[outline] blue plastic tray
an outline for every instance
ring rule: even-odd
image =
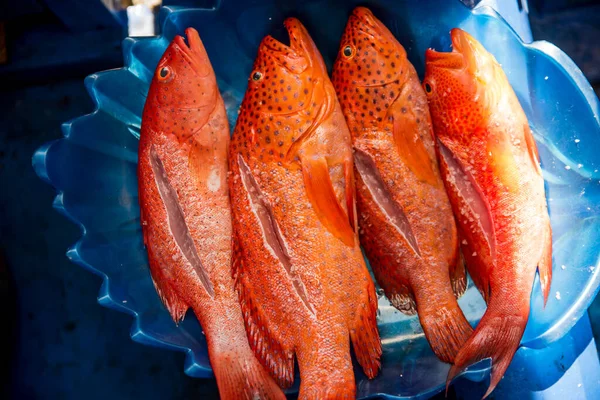
[[[123,46],[126,67],[89,76],[84,82],[97,107],[95,111],[63,125],[64,138],[45,145],[34,154],[33,163],[38,175],[59,190],[53,206],[81,227],[84,235],[66,254],[72,261],[103,277],[103,283],[98,298],[99,304],[134,315],[131,337],[138,342],[186,352],[185,372],[192,377],[212,377],[201,329],[192,314],[177,328],[160,302],[151,281],[139,223],[136,170],[138,139],[144,101],[155,66],[170,40],[189,26],[195,27],[202,37],[217,75],[232,127],[260,40],[266,33],[285,38],[282,23],[285,17],[296,16],[306,25],[330,67],[336,55],[339,41],[349,13],[358,2],[341,0],[317,1],[308,0],[283,2],[260,0],[250,2],[225,0],[210,9],[164,8],[161,15],[162,37],[138,40],[126,39]],[[528,116],[538,142],[545,177],[554,238],[554,276],[548,306],[543,310],[539,284],[535,283],[531,299],[532,311],[522,344],[530,348],[543,348],[565,334],[585,312],[599,288],[598,251],[600,240],[600,155],[600,127],[598,99],[578,68],[562,51],[546,41],[525,45],[505,22],[490,7],[467,8],[458,1],[387,0],[365,2],[401,41],[418,71],[422,73],[425,48],[450,49],[449,29],[459,27],[473,34],[502,64]],[[429,348],[417,319],[398,313],[382,296],[378,321],[384,348],[382,374],[370,382],[361,373],[357,375],[358,396],[379,394],[409,398],[427,397],[442,389],[449,366],[438,361]],[[470,287],[459,303],[472,323],[476,323],[486,308],[475,287]],[[465,373],[469,379],[482,380],[488,372],[486,365],[480,364]]]

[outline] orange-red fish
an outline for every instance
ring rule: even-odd
[[[551,230],[537,148],[525,114],[501,67],[490,53],[470,35],[459,29],[452,29],[451,34],[453,52],[445,53],[428,50],[426,54],[426,72],[423,85],[428,97],[438,147],[441,170],[458,223],[463,252],[469,272],[488,305],[487,310],[473,334],[458,354],[448,377],[448,382],[468,365],[490,357],[493,365],[490,385],[486,397],[493,390],[503,375],[518,347],[528,319],[532,286],[537,267],[545,302],[549,293],[552,269]]]
[[[189,45],[178,35],[168,47],[158,65],[150,87],[143,114],[139,151],[138,177],[142,227],[150,265],[150,270],[156,289],[175,322],[183,320],[187,309],[191,307],[201,323],[207,340],[209,356],[222,399],[286,399],[281,390],[254,356],[247,340],[241,311],[231,274],[231,218],[227,184],[229,131],[224,103],[219,93],[213,69],[197,32],[189,27],[186,32]]]
[[[298,20],[290,18],[284,22],[290,37],[290,46],[285,45],[268,36],[261,42],[240,111],[230,149],[230,181],[234,234],[234,268],[250,343],[258,357],[284,387],[293,382],[295,356],[298,362],[301,376],[300,399],[354,399],[355,383],[350,353],[351,341],[358,360],[368,377],[375,377],[380,367],[381,346],[376,324],[377,299],[374,286],[361,254],[356,229],[354,178],[350,135],[323,61],[312,39]]]
[[[333,73],[333,81],[352,136],[357,182],[357,202],[360,238],[377,280],[394,306],[409,315],[417,312],[426,337],[436,355],[445,362],[453,362],[455,355],[473,331],[459,307],[455,295],[460,296],[466,288],[466,273],[460,256],[454,216],[438,170],[433,135],[426,97],[414,68],[407,58],[406,51],[383,24],[365,7],[357,7],[350,17],[343,35]]]

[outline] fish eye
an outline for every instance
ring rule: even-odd
[[[353,54],[353,50],[351,46],[349,45],[348,45],[344,47],[343,51],[343,55],[346,57],[351,57]]]
[[[163,66],[159,71],[158,76],[159,74],[159,79],[164,80],[166,80],[171,74],[171,69],[167,66]]]
[[[261,72],[259,71],[255,71],[251,76],[253,81],[259,81],[263,76]]]
[[[425,92],[428,94],[431,94],[433,89],[432,88],[431,84],[428,82],[427,81],[424,85]]]

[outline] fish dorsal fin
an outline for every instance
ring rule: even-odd
[[[292,263],[285,240],[281,232],[270,205],[267,201],[251,171],[241,155],[238,155],[238,161],[242,183],[247,193],[253,210],[257,218],[266,244],[283,266],[289,277],[293,285],[296,292],[306,307],[313,314],[317,313],[311,303],[305,286],[299,275],[293,272]]]
[[[397,150],[403,162],[418,179],[431,185],[437,186],[439,182],[435,173],[435,162],[429,154],[422,139],[419,136],[419,125],[414,114],[409,107],[404,107],[394,111],[392,115],[393,121],[393,135]]]
[[[490,208],[489,204],[477,182],[474,178],[463,166],[460,161],[442,141],[438,140],[438,146],[441,157],[447,166],[448,171],[446,179],[456,192],[461,202],[465,204],[468,212],[483,235],[488,246],[492,260],[495,261],[496,241],[495,230]],[[461,218],[460,214],[457,218]]]
[[[294,374],[294,353],[292,344],[287,342],[277,334],[282,329],[278,329],[276,321],[271,321],[263,308],[260,301],[256,302],[257,293],[263,294],[264,287],[254,288],[247,276],[254,265],[247,265],[240,244],[239,233],[235,228],[232,237],[232,261],[231,268],[236,290],[239,295],[239,301],[249,344],[256,356],[282,388],[288,388],[293,384]]]
[[[214,297],[214,288],[208,273],[200,259],[195,244],[188,227],[175,189],[171,184],[162,161],[152,145],[149,160],[154,176],[156,185],[167,214],[169,229],[177,246],[185,258],[194,270],[207,293],[210,297]]]
[[[339,202],[332,183],[326,158],[309,156],[301,159],[302,170],[306,192],[309,199],[320,221],[331,233],[345,244],[349,246],[355,246],[356,235],[349,220],[348,214],[344,210]],[[352,216],[354,206],[350,212]]]
[[[359,149],[355,148],[354,157],[356,168],[373,199],[379,207],[381,211],[406,241],[409,246],[419,258],[421,255],[417,241],[407,217],[403,209],[393,198],[382,178],[371,156],[367,153]]]

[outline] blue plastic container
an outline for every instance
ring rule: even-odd
[[[177,328],[160,302],[151,281],[140,229],[136,171],[138,138],[144,101],[154,69],[169,41],[190,25],[198,30],[211,58],[233,127],[259,41],[268,33],[284,37],[283,19],[295,15],[305,24],[330,67],[348,16],[354,6],[365,2],[304,0],[283,2],[260,0],[249,2],[224,0],[215,6],[204,4],[208,9],[164,8],[161,14],[162,37],[124,41],[125,68],[90,75],[85,82],[97,110],[63,125],[65,138],[45,145],[35,153],[33,161],[37,174],[59,190],[53,206],[83,228],[83,237],[66,253],[71,260],[104,278],[98,300],[103,305],[135,316],[130,336],[137,342],[186,352],[185,372],[192,377],[212,377],[201,328],[191,313]],[[545,42],[526,44],[492,8],[482,5],[472,10],[457,1],[379,0],[366,3],[400,40],[418,71],[422,74],[425,48],[450,49],[449,29],[457,26],[471,33],[498,58],[517,94],[533,128],[541,155],[554,236],[554,274],[550,298],[544,310],[538,281],[533,286],[530,320],[516,358],[496,393],[512,393],[519,388],[520,398],[538,398],[559,383],[571,394],[599,389],[600,369],[586,316],[574,330],[599,288],[598,254],[600,235],[600,157],[596,149],[600,148],[599,102],[589,84],[571,60],[555,46]],[[378,322],[384,349],[382,374],[371,382],[357,371],[358,395],[362,397],[384,394],[392,398],[425,398],[442,390],[449,366],[440,362],[429,348],[416,317],[408,317],[393,309],[385,298],[381,296]],[[596,385],[562,381],[567,372],[535,374],[540,365],[556,360],[559,366],[562,358],[565,369],[582,357],[587,357],[587,375]],[[459,302],[470,322],[476,324],[486,308],[477,290],[471,286]],[[471,368],[464,376],[473,381],[485,381],[489,366],[484,362]],[[459,381],[457,391],[476,386]],[[522,21],[522,13],[511,16]],[[520,34],[526,38],[527,28]]]

